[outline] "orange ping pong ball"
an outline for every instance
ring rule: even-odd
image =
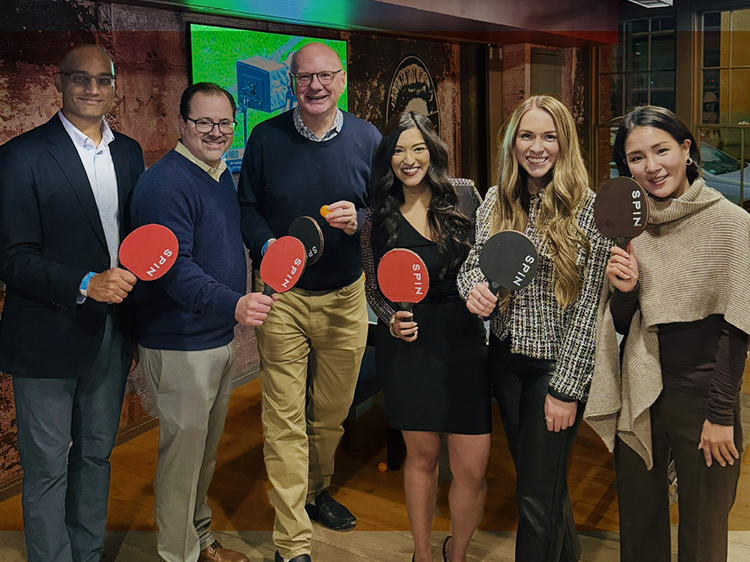
[[[387,463],[383,462],[380,462],[378,465],[378,469],[381,473],[385,473],[388,469],[388,467]]]
[[[326,215],[330,213],[328,206],[329,205],[323,205],[320,209],[320,213],[322,217],[326,217]]]

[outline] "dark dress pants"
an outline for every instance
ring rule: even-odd
[[[706,412],[706,396],[665,387],[650,410],[654,464],[652,469],[648,470],[644,461],[635,451],[618,438],[615,445],[615,460],[619,501],[621,562],[670,562],[671,558],[671,547],[668,475],[670,456],[675,460],[679,489],[678,501],[679,515],[678,561],[683,562],[723,562],[727,561],[728,515],[734,502],[740,471],[740,460],[736,460],[733,466],[722,467],[715,459],[710,468],[706,466],[703,453],[698,447]],[[740,403],[738,398],[735,411],[734,440],[738,451],[742,451],[742,437],[740,417]]]
[[[517,472],[517,497],[519,513],[519,522],[516,546],[516,562],[573,562],[579,559],[581,550],[570,502],[566,478],[567,459],[578,429],[583,413],[579,403],[576,421],[572,427],[558,433],[548,431],[544,417],[544,405],[555,366],[555,360],[537,359],[510,353],[508,342],[499,340],[494,334],[490,339],[489,362],[494,394],[497,400],[507,439]]]
[[[128,367],[128,358],[121,334],[114,328],[115,317],[109,314],[100,351],[92,369],[76,378],[49,378],[13,377],[20,458],[23,471],[22,500],[25,535],[29,562],[98,562],[104,539],[110,472],[109,457],[113,447],[118,428]]]

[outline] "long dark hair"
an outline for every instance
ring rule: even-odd
[[[373,224],[388,248],[394,247],[398,238],[401,222],[398,211],[405,201],[401,182],[396,177],[392,169],[391,160],[401,134],[408,129],[417,128],[423,137],[430,156],[427,178],[431,187],[431,198],[427,212],[427,221],[439,253],[445,264],[441,275],[464,261],[471,247],[470,238],[473,227],[473,221],[457,210],[458,196],[448,173],[448,151],[446,145],[438,136],[428,118],[418,112],[408,111],[394,116],[385,127],[383,137],[375,154],[372,173],[372,186],[369,196]]]
[[[620,176],[632,177],[626,158],[625,143],[630,133],[637,127],[652,127],[668,133],[680,145],[686,140],[690,141],[689,153],[692,163],[686,166],[687,181],[692,184],[696,178],[700,176],[700,167],[701,163],[700,150],[692,134],[685,124],[673,113],[669,110],[658,106],[641,106],[631,111],[625,116],[618,129],[612,151],[612,157],[617,166]]]

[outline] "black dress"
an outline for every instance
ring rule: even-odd
[[[402,430],[439,432],[463,434],[482,434],[491,432],[491,396],[487,367],[484,322],[468,311],[457,290],[456,277],[460,265],[440,279],[442,265],[436,244],[424,238],[401,214],[401,227],[396,247],[409,249],[419,254],[427,266],[430,278],[430,287],[425,299],[413,307],[414,320],[420,326],[416,341],[406,342],[390,335],[388,323],[381,316],[376,329],[376,370],[383,387],[386,416],[390,426]],[[365,267],[371,264],[374,270],[368,272],[368,298],[373,305],[373,288],[381,301],[396,309],[373,285],[374,272],[386,248],[373,231],[371,237],[372,261],[365,255]],[[366,223],[362,229],[372,226]]]

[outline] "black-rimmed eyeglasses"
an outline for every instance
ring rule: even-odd
[[[219,130],[222,134],[228,134],[233,133],[236,127],[236,121],[228,121],[214,122],[208,119],[200,119],[196,120],[188,117],[184,117],[185,120],[193,122],[196,130],[199,133],[205,134],[213,132],[214,127],[218,126]]]
[[[294,73],[290,75],[296,80],[298,85],[303,86],[307,86],[311,83],[314,76],[317,76],[319,81],[323,85],[330,85],[336,76],[344,70],[342,69],[332,71],[324,71],[312,73]]]
[[[84,87],[88,86],[93,78],[95,79],[98,85],[103,88],[112,86],[115,80],[115,75],[106,75],[92,76],[88,74],[79,72],[69,72],[59,71],[58,73],[69,78],[74,85]]]

